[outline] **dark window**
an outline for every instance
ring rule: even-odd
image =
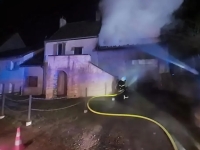
[[[57,54],[59,55],[63,55],[63,45],[64,44],[60,43],[58,45],[58,50]]]
[[[38,85],[38,77],[36,76],[28,76],[27,79],[27,87],[37,87]]]
[[[81,55],[82,53],[82,47],[74,47],[72,50],[74,51],[74,55]]]

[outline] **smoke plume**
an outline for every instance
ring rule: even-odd
[[[102,25],[101,30],[99,36],[99,46],[113,46],[139,44],[146,39],[152,38],[159,37],[161,28],[165,25],[170,23],[172,20],[172,16],[173,12],[179,8],[183,1],[184,0],[102,0],[99,5],[100,10],[102,15]]]

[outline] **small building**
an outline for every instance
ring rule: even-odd
[[[23,87],[23,95],[43,95],[44,93],[44,86],[43,82],[44,70],[43,72],[44,68],[42,67],[44,67],[43,63],[44,59],[44,49],[42,48],[31,58],[23,62],[20,66],[20,67],[24,69],[24,82],[25,80]]]
[[[28,60],[38,53],[38,52],[42,51],[42,49],[22,48],[19,49],[9,50],[8,51],[0,52],[0,93],[2,93],[4,87],[4,92],[7,93],[19,92],[23,92],[24,88],[25,82],[27,82],[24,78],[27,72],[25,68],[21,68],[20,65],[24,62]],[[32,83],[28,81],[28,85]]]

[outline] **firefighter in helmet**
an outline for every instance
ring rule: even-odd
[[[127,89],[126,84],[125,86],[126,82],[126,77],[122,77],[118,82],[117,89],[119,94],[120,92],[120,96],[122,94],[123,95],[123,99],[127,99],[128,98]]]

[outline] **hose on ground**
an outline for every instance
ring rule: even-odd
[[[155,124],[161,128],[164,132],[168,138],[172,145],[174,150],[178,150],[178,148],[174,140],[170,134],[167,130],[166,128],[156,121],[150,118],[144,116],[131,114],[122,114],[108,113],[100,112],[96,111],[90,107],[90,102],[96,98],[105,97],[115,97],[118,95],[116,94],[112,94],[114,95],[109,95],[99,96],[93,97],[88,100],[87,105],[88,110],[95,114],[100,115],[107,116],[122,117],[129,117],[143,119],[151,122]]]

